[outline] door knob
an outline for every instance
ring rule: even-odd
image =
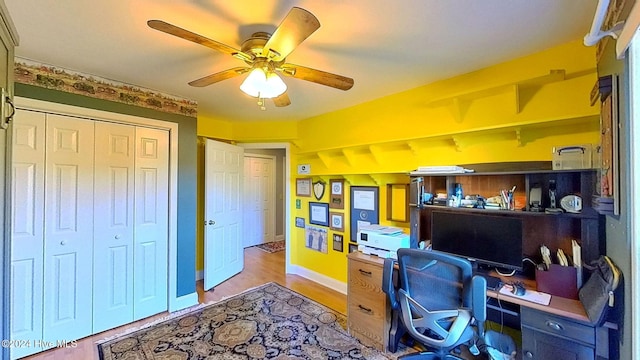
[[[119,235],[115,235],[115,237],[114,237],[116,240],[121,238],[121,236]]]
[[[208,225],[214,225],[215,223],[215,221],[211,220],[209,220],[208,223]]]
[[[66,243],[66,240],[62,240],[60,243],[60,245],[66,245],[67,241]]]

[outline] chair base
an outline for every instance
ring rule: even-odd
[[[452,353],[442,354],[431,352],[419,352],[417,353],[413,353],[400,356],[397,360],[407,360],[411,359],[422,360],[465,360],[465,358],[459,357]]]

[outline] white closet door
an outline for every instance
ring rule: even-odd
[[[92,334],[92,306],[93,202],[94,122],[56,115],[47,114],[46,145],[47,162],[46,169],[45,220],[44,265],[44,316],[43,339],[54,342],[61,339],[76,339]]]
[[[134,195],[134,151],[135,127],[131,126],[104,122],[95,122],[95,166],[94,229],[93,233],[94,245],[93,262],[94,266],[93,281],[93,332],[96,333],[128,323],[133,320],[133,263],[134,213],[133,205]]]
[[[17,110],[13,127],[13,179],[12,183],[11,274],[11,296],[10,300],[11,312],[11,340],[25,340],[42,339],[43,283],[43,232],[45,157],[45,117],[43,113],[21,110]],[[13,347],[10,356],[15,359],[38,351],[36,347]]]
[[[168,165],[169,157],[169,135],[167,131],[136,127],[135,193],[134,277],[134,321],[166,310],[168,306],[167,286],[168,282],[168,205],[169,170]]]

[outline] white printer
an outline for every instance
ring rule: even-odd
[[[359,251],[371,255],[376,255],[383,258],[392,258],[397,259],[397,250],[400,248],[410,248],[410,238],[409,234],[405,234],[401,228],[379,225],[367,225],[360,227],[357,233],[357,242]]]

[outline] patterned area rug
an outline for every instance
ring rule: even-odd
[[[286,245],[284,240],[280,241],[276,241],[258,245],[256,247],[262,250],[267,252],[272,253],[280,251],[285,250]]]
[[[219,302],[204,307],[133,333],[107,341],[98,345],[101,360],[154,360],[254,359],[391,359],[377,350],[367,347],[349,335],[344,328],[346,321],[345,316],[275,283],[268,283],[261,286]]]

